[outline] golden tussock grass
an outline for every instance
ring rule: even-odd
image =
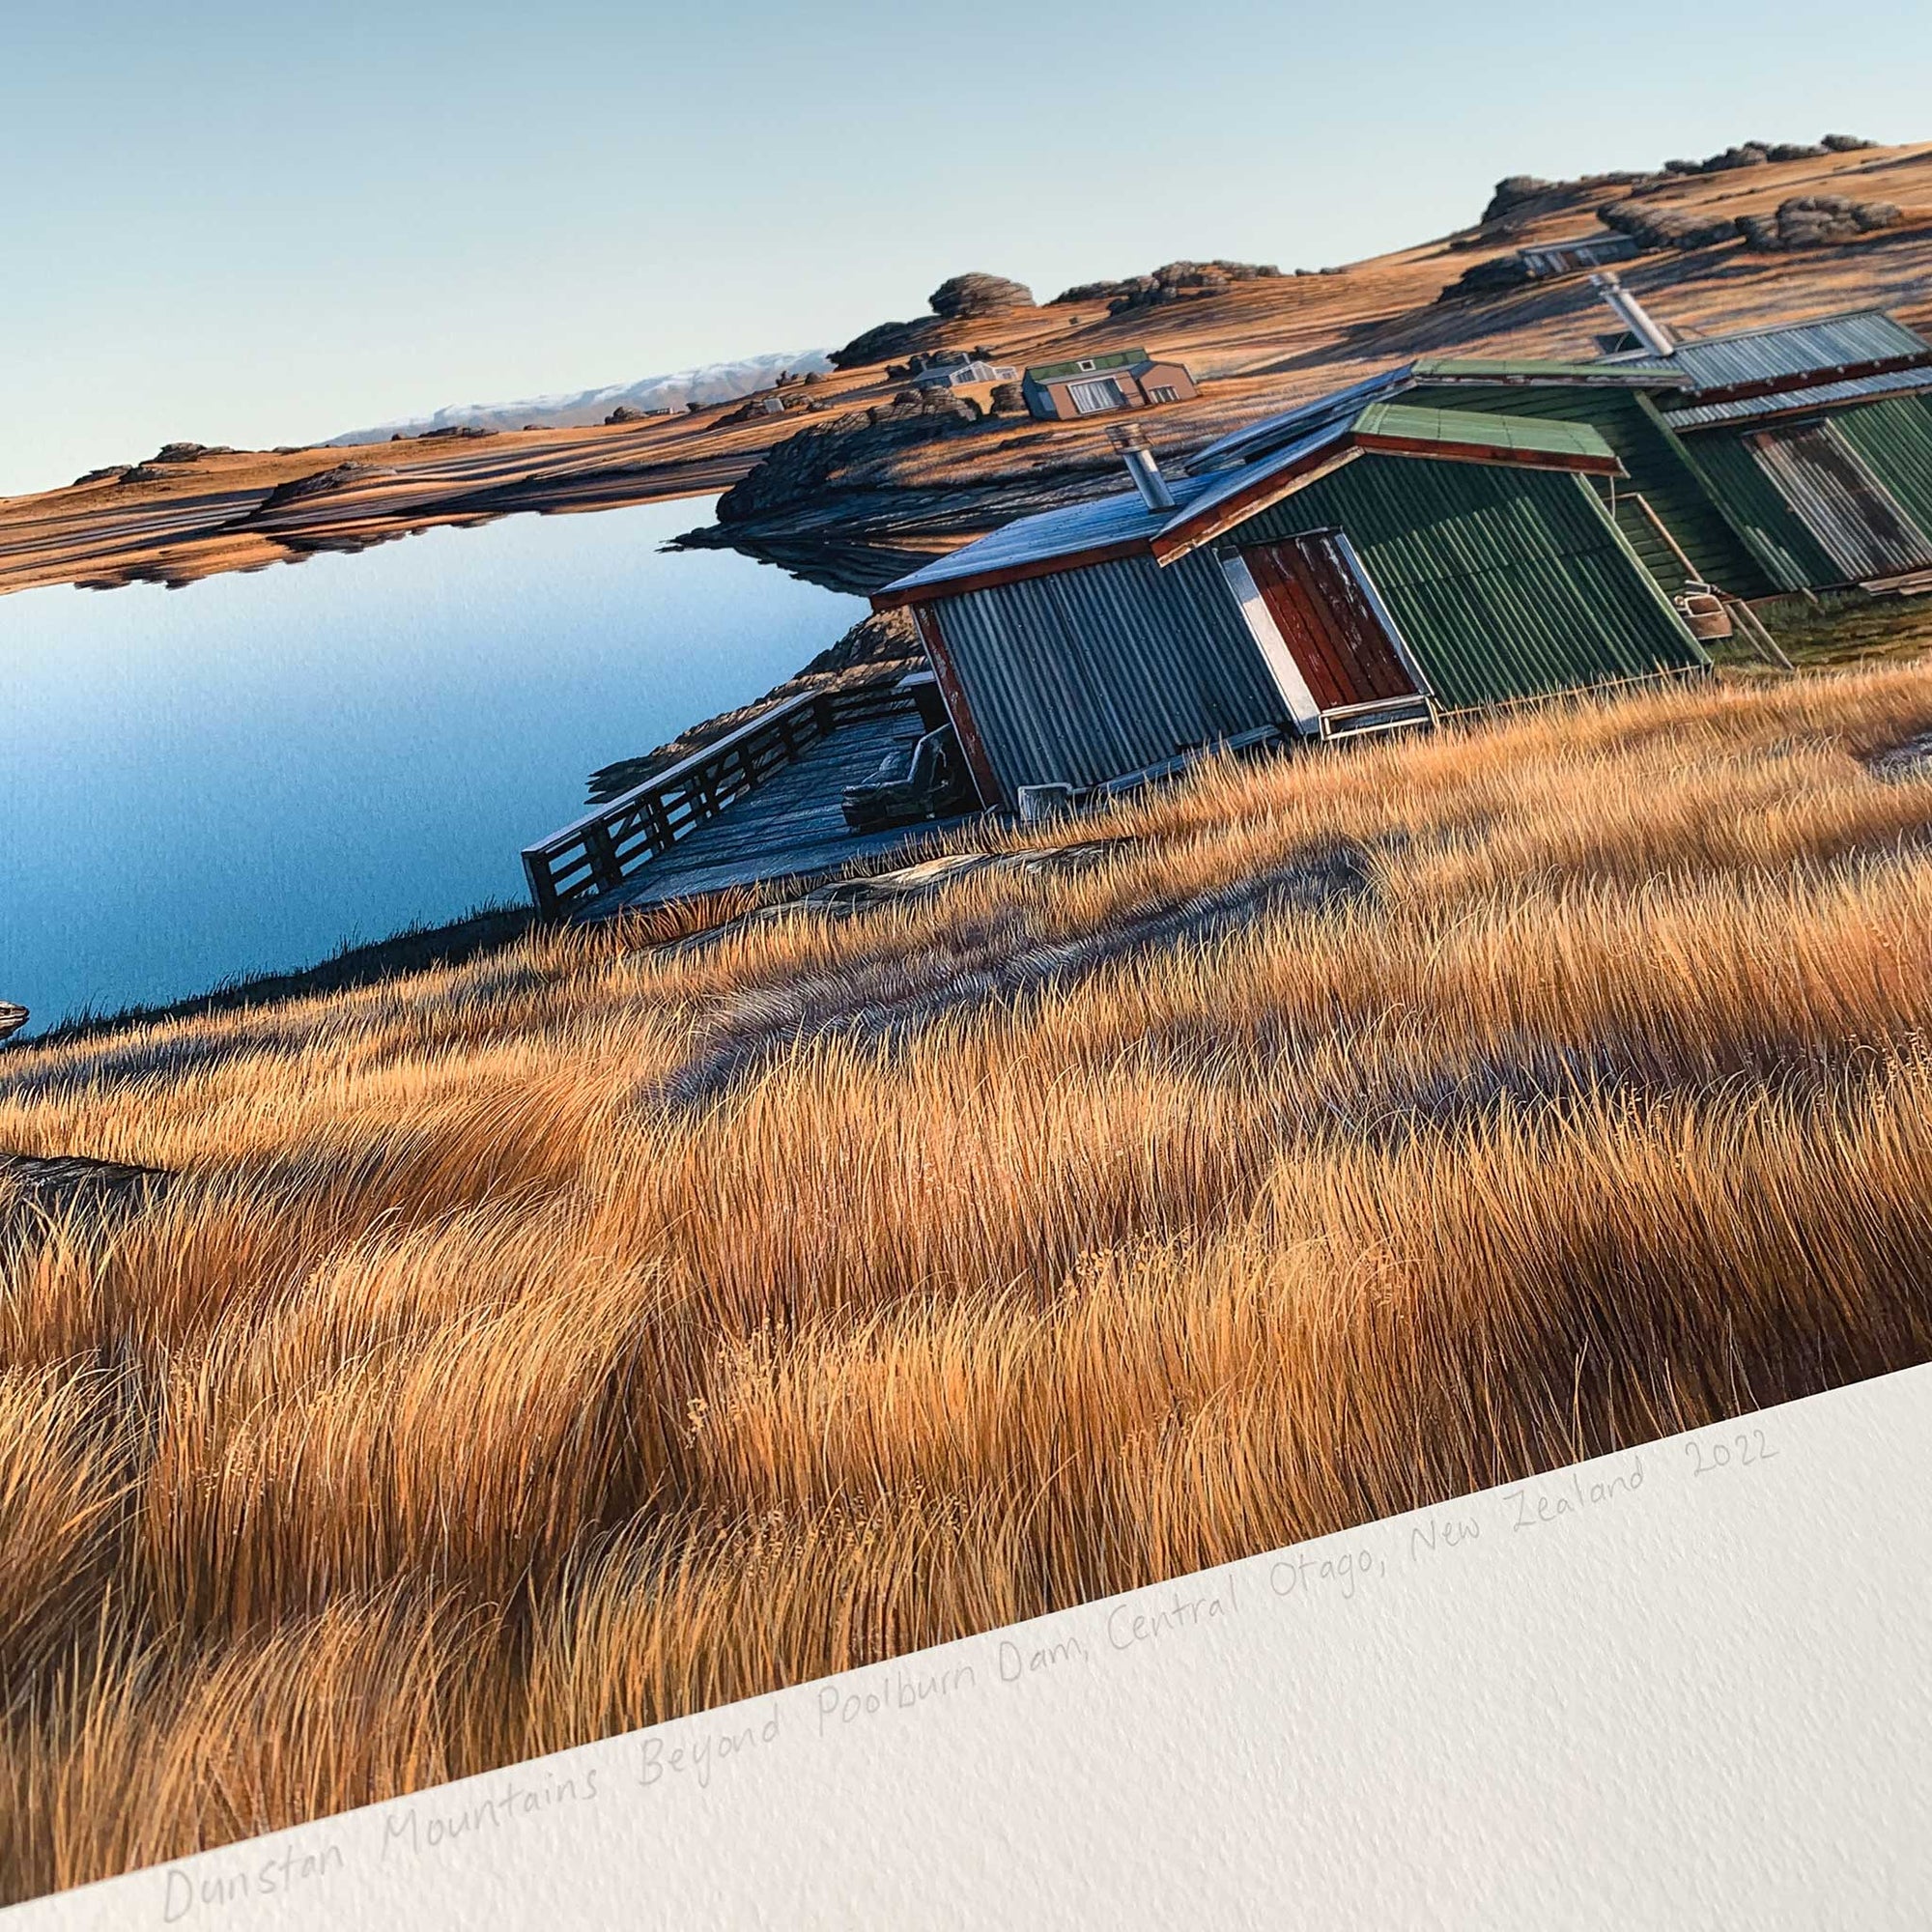
[[[1215,769],[1075,835],[1114,842],[1090,864],[1053,862],[1051,828],[1010,838],[1046,866],[984,869],[856,918],[753,917],[694,945],[683,929],[540,933],[467,965],[308,1001],[10,1050],[0,1065],[0,1149],[147,1165],[171,1178],[116,1205],[6,1209],[0,1262],[0,1863],[11,1896],[88,1879],[1333,1529],[1926,1358],[1932,1347],[1932,781],[1873,777],[1862,759],[1932,728],[1932,669],[1896,668],[1634,696],[1351,753]]]

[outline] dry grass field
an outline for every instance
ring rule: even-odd
[[[0,1870],[10,1896],[37,1893],[1305,1537],[1924,1359],[1932,1338],[1932,779],[1864,761],[1932,729],[1932,668],[1889,664],[1780,681],[1742,680],[1535,714],[1426,741],[1211,771],[1078,833],[1089,862],[982,870],[887,911],[761,919],[655,951],[637,933],[539,933],[466,965],[298,1003],[166,1023],[0,1055],[0,1150],[127,1162],[164,1178],[0,1202]]]

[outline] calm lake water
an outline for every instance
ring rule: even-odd
[[[652,748],[696,721],[759,696],[834,639],[866,607],[729,553],[660,554],[664,539],[710,519],[708,503],[689,500],[571,517],[518,516],[481,528],[434,530],[355,555],[330,554],[170,591],[147,584],[99,593],[61,587],[0,597],[0,997],[29,1005],[36,1033],[67,1013],[175,999],[252,972],[298,967],[416,922],[444,923],[484,902],[524,900],[520,848],[581,813],[590,770]]]

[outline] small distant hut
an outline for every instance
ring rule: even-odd
[[[1147,408],[1193,398],[1199,390],[1189,371],[1181,363],[1152,355],[1142,346],[1122,351],[1029,367],[1022,380],[1022,394],[1030,413],[1040,419],[1070,419]]]
[[[911,377],[911,385],[920,388],[940,387],[961,389],[1018,381],[1020,373],[1017,367],[995,363],[982,358],[961,355],[955,358],[932,357]]]
[[[1634,238],[1613,231],[1604,231],[1520,247],[1517,258],[1531,280],[1543,280],[1633,258],[1640,251]]]
[[[1080,793],[1151,774],[1213,747],[1338,738],[1430,724],[1444,713],[1501,706],[1559,692],[1701,673],[1709,660],[1629,546],[1597,491],[1623,470],[1607,442],[1587,425],[1420,407],[1352,390],[1295,414],[1292,435],[1224,440],[1175,478],[1163,475],[1134,425],[1118,432],[1135,490],[1020,520],[875,593],[874,607],[912,610],[982,803],[1015,805],[1028,787],[1064,786]]]

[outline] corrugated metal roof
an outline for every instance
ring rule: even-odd
[[[1658,389],[1676,387],[1675,373],[1667,369],[1653,372],[1622,366],[1612,369],[1600,362],[1578,362],[1528,357],[1429,357],[1394,367],[1330,394],[1256,422],[1212,442],[1187,459],[1186,469],[1196,476],[1255,460],[1276,447],[1304,438],[1336,417],[1375,402],[1391,399],[1422,384],[1539,384]]]
[[[1177,509],[1167,515],[1156,536],[1170,539],[1197,529],[1211,529],[1233,503],[1258,493],[1265,493],[1272,481],[1301,467],[1320,461],[1326,452],[1342,455],[1363,411],[1351,406],[1291,442],[1231,469],[1216,470],[1207,479],[1185,479],[1203,485],[1185,500],[1176,489]]]
[[[881,596],[936,587],[960,579],[986,576],[1043,561],[1151,540],[1174,514],[1169,510],[1151,510],[1134,490],[1021,518],[886,586]],[[1169,478],[1178,506],[1198,499],[1209,487],[1208,479]]]
[[[1412,385],[1416,364],[1409,363],[1375,375],[1343,389],[1254,422],[1204,447],[1186,460],[1189,474],[1199,476],[1254,461],[1277,448],[1299,440],[1343,415],[1350,415],[1365,404],[1389,397]]]
[[[1729,401],[1666,411],[1663,419],[1673,429],[1682,432],[1777,414],[1799,407],[1821,409],[1932,389],[1932,365],[1816,385],[1797,391],[1785,390]]]
[[[1651,372],[1626,365],[1611,370],[1599,361],[1583,362],[1525,357],[1437,357],[1421,359],[1409,366],[1417,382],[1518,383],[1568,385],[1661,388],[1671,386],[1668,371]]]
[[[1602,358],[1605,365],[1645,373],[1675,372],[1680,385],[1694,392],[1787,380],[1829,370],[1932,354],[1932,346],[1883,310],[1863,310],[1680,342],[1670,357],[1656,357],[1648,352],[1628,352]]]
[[[1151,510],[1134,491],[1023,518],[887,585],[878,595],[897,599],[973,579],[995,577],[1045,563],[1165,541],[1180,547],[1213,533],[1230,507],[1266,494],[1270,482],[1344,448],[1355,435],[1475,454],[1492,453],[1496,461],[1617,469],[1617,459],[1600,434],[1586,424],[1358,401],[1353,390],[1334,399],[1325,421],[1299,439],[1256,460],[1202,477],[1172,478],[1173,510]]]
[[[1352,425],[1352,434],[1440,445],[1446,449],[1495,451],[1499,458],[1572,458],[1576,468],[1593,465],[1614,469],[1618,462],[1603,436],[1590,424],[1550,417],[1525,417],[1382,402],[1363,408]]]

